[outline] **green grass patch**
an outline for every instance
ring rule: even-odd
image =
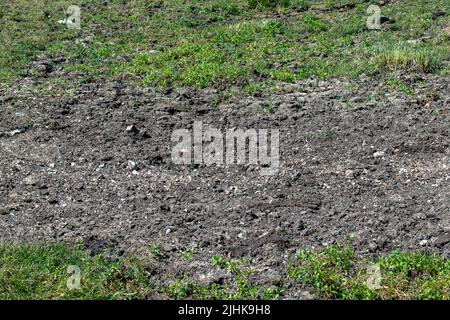
[[[447,72],[445,66],[450,56],[446,16],[432,16],[438,10],[450,11],[450,3],[444,0],[435,0],[424,2],[391,2],[382,7],[382,14],[396,21],[379,31],[369,31],[366,26],[368,4],[357,1],[253,0],[238,0],[234,1],[216,0],[187,1],[175,0],[148,1],[140,0],[129,2],[118,1],[82,0],[77,3],[81,8],[81,30],[71,30],[56,21],[65,18],[65,9],[72,3],[66,2],[23,0],[0,3],[0,84],[25,75],[29,63],[42,53],[48,56],[62,56],[66,58],[62,66],[68,71],[82,72],[87,79],[95,77],[111,77],[126,71],[140,76],[145,85],[164,87],[172,86],[219,87],[240,86],[268,81],[292,82],[312,76],[322,79],[333,77],[354,77],[361,74],[388,73],[399,70],[419,72]],[[407,40],[417,40],[416,44],[410,44]]]
[[[431,299],[446,300],[450,299],[450,260],[440,258],[422,253],[406,253],[394,252],[387,256],[380,258],[375,261],[360,258],[350,246],[334,246],[325,248],[322,252],[304,250],[300,251],[294,264],[290,270],[290,276],[315,288],[324,298],[349,300],[350,299]]]
[[[135,257],[129,256],[116,261],[109,261],[102,255],[92,255],[87,251],[80,248],[57,244],[44,246],[32,245],[15,246],[3,244],[0,247],[0,299],[132,299],[143,299],[153,289],[145,272],[144,263]],[[71,271],[70,266],[76,266],[80,272],[80,287],[76,290],[76,270]]]
[[[69,1],[58,1],[58,3],[50,1],[18,0],[20,1],[1,1],[0,7],[0,83],[18,77],[26,75],[25,70],[26,65],[34,60],[38,54],[44,52],[54,43],[77,38],[80,34],[78,30],[64,28],[56,21],[64,16],[64,10],[72,3]],[[60,11],[60,17],[53,14]]]
[[[181,276],[160,287],[155,287],[152,282],[152,276],[159,277],[151,270],[163,270],[157,265],[167,263],[161,259],[162,255],[156,244],[151,246],[148,255],[142,255],[138,258],[129,254],[113,259],[108,259],[105,253],[94,254],[81,245],[73,246],[61,244],[39,245],[22,245],[0,244],[0,299],[143,299],[156,293],[174,299],[281,299],[289,280],[276,286],[261,286],[254,281],[256,274],[250,258],[230,259],[217,255],[213,256],[210,263],[211,273],[219,272],[220,276],[215,278],[209,283],[195,281],[191,275],[180,266]],[[304,285],[314,288],[318,297],[331,299],[450,299],[450,260],[418,252],[412,253],[393,252],[389,255],[372,260],[357,255],[351,247],[347,245],[327,247],[322,251],[301,250],[287,271],[290,277]],[[181,259],[185,264],[195,263],[196,255],[193,249],[187,249],[179,254]],[[77,287],[76,277],[78,273],[80,280]]]
[[[424,47],[418,48],[406,45],[397,45],[392,48],[383,48],[380,53],[377,54],[375,58],[376,62],[376,66],[379,71],[389,71],[406,70],[418,72],[429,73],[438,70],[443,59],[441,57],[443,53],[431,47]]]
[[[404,93],[407,95],[411,96],[415,96],[416,94],[414,89],[408,84],[400,79],[393,77],[388,77],[385,81],[388,87],[394,91],[399,91]]]
[[[20,245],[0,244],[0,300],[45,299],[144,299],[153,293],[158,292],[172,299],[192,298],[203,299],[276,299],[280,297],[281,289],[276,287],[262,288],[253,284],[250,279],[253,271],[248,262],[241,260],[235,260],[225,259],[219,256],[214,256],[211,262],[211,268],[229,270],[232,280],[228,283],[214,283],[208,286],[201,285],[191,280],[191,277],[187,274],[181,279],[176,278],[168,285],[156,289],[151,282],[148,270],[161,260],[163,255],[156,244],[152,244],[149,249],[149,256],[145,258],[138,258],[132,255],[123,256],[113,261],[106,258],[104,253],[94,254],[80,245],[79,247],[60,244],[44,245]],[[193,249],[189,249],[182,252],[181,256],[182,260],[188,263],[195,259],[195,253]],[[74,279],[79,274],[79,283]]]

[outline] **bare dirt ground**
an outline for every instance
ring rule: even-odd
[[[298,248],[317,248],[345,241],[351,236],[358,252],[366,255],[387,253],[394,249],[407,250],[425,249],[450,258],[450,194],[449,79],[435,76],[400,75],[414,87],[418,95],[386,92],[381,79],[361,77],[353,82],[308,80],[292,85],[283,85],[277,92],[252,95],[240,94],[223,101],[216,90],[178,89],[161,92],[137,86],[123,80],[95,81],[67,87],[69,94],[49,97],[43,93],[44,80],[27,78],[13,88],[0,91],[0,241],[76,242],[82,240],[94,250],[110,248],[114,254],[146,250],[156,242],[165,254],[165,268],[158,276],[161,282],[187,271],[198,281],[218,281],[227,275],[209,272],[207,262],[215,254],[234,257],[251,256],[260,273],[255,281],[266,284],[278,284],[284,280],[289,260]],[[201,121],[224,131],[230,128],[280,129],[280,170],[276,176],[263,176],[256,165],[217,166],[195,165],[175,165],[171,160],[171,135],[174,129],[192,128],[193,121]],[[197,255],[192,262],[181,261],[180,252],[193,247]],[[292,298],[302,298],[305,293],[293,288],[285,294]],[[273,112],[263,111],[269,106],[273,106]]]

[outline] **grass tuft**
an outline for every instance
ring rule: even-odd
[[[379,71],[389,71],[406,70],[419,72],[430,73],[438,70],[441,64],[441,54],[432,48],[418,48],[405,45],[396,45],[395,47],[383,50],[375,56],[376,66]]]
[[[291,1],[289,0],[247,0],[247,1],[249,8],[253,9],[258,8],[274,8],[279,6],[282,7],[287,7],[289,6]]]
[[[340,299],[450,299],[450,260],[445,259],[420,253],[405,253],[395,252],[374,262],[359,258],[350,246],[330,246],[319,252],[304,250],[300,251],[295,262],[289,273],[291,277],[314,287],[324,298]],[[376,283],[374,277],[379,277],[379,283]],[[379,273],[374,272],[378,267]]]

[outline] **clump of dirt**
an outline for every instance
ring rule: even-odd
[[[0,198],[0,241],[41,242],[95,240],[95,247],[113,247],[120,251],[148,251],[150,244],[157,243],[165,255],[166,272],[157,275],[162,282],[187,270],[194,279],[203,279],[208,272],[208,264],[214,254],[233,257],[250,256],[260,272],[255,282],[275,285],[285,278],[289,260],[300,247],[317,248],[342,242],[351,237],[359,254],[385,254],[393,249],[408,250],[425,249],[450,258],[449,78],[428,76],[419,82],[413,81],[417,95],[388,92],[381,78],[361,77],[351,83],[341,80],[320,81],[313,79],[281,86],[277,93],[264,92],[253,96],[242,94],[223,101],[218,90],[183,88],[161,92],[119,80],[95,81],[71,87],[70,94],[49,96],[44,94],[38,82],[24,83],[22,89],[3,89],[0,93]],[[194,120],[224,131],[231,129],[280,129],[280,169],[275,176],[263,176],[256,165],[176,165],[171,161],[172,133],[175,129],[192,129]],[[190,248],[196,252],[194,262],[181,260],[181,252]],[[294,286],[285,292],[285,297],[298,298],[303,294]],[[53,69],[49,63],[37,69],[49,76]],[[434,99],[426,99],[432,91]]]

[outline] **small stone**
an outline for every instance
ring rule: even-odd
[[[145,139],[150,138],[151,136],[148,130],[144,130],[142,133],[142,137]]]
[[[301,294],[302,299],[309,300],[313,300],[315,298],[314,295],[307,291],[302,291]]]
[[[305,225],[304,221],[300,220],[297,224],[296,227],[298,231],[303,231],[305,229]]]
[[[385,152],[383,151],[378,151],[374,153],[373,156],[375,158],[379,158],[384,156],[385,154]]]
[[[230,276],[230,275],[226,270],[220,269],[216,269],[211,271],[206,274],[201,274],[198,279],[200,284],[203,286],[208,287],[214,284],[222,285]]]
[[[39,182],[38,177],[33,175],[30,175],[26,177],[23,181],[25,185],[30,185],[34,186]]]
[[[418,39],[412,39],[405,41],[409,44],[415,45],[419,43],[421,41]]]
[[[106,155],[102,157],[99,159],[101,161],[108,162],[112,160],[114,158],[110,155]]]
[[[421,240],[419,244],[421,245],[419,246],[426,246],[428,242],[428,240],[424,240],[426,239],[422,240]]]
[[[387,237],[390,239],[394,239],[398,237],[398,231],[394,229],[390,229],[392,230],[388,230],[386,233]]]
[[[374,252],[378,249],[378,245],[374,242],[370,242],[372,243],[369,243],[368,248],[370,252]]]
[[[418,220],[425,220],[426,218],[426,214],[425,214],[421,212],[419,213],[414,214],[414,216],[413,217]]]
[[[298,180],[301,176],[301,173],[297,171],[291,174],[291,180],[294,181]]]
[[[138,128],[134,125],[129,125],[128,127],[127,125],[126,131],[130,133],[137,133],[139,132]]]
[[[387,237],[385,237],[381,236],[377,241],[377,248],[381,248],[381,249],[385,247],[388,243],[389,242]]]
[[[35,76],[42,75],[46,74],[49,68],[44,64],[36,64],[30,71],[31,75]]]
[[[354,177],[354,173],[353,170],[346,170],[345,172],[345,176],[348,178],[352,178]]]
[[[450,243],[450,232],[448,233],[446,233],[438,237],[438,239],[434,242],[434,246],[441,248],[442,247],[448,243]]]
[[[127,165],[128,169],[133,170],[136,168],[136,162],[132,161],[133,160],[128,160]]]
[[[80,183],[76,183],[74,186],[75,189],[78,190],[84,190],[85,188],[84,183],[82,182],[78,182]]]
[[[166,252],[171,252],[176,251],[176,247],[174,245],[166,244],[162,243],[164,244],[159,245],[159,249],[160,247],[161,251]]]
[[[15,130],[14,130],[9,133],[11,137],[12,136],[13,136],[22,132],[21,130],[17,129]]]

